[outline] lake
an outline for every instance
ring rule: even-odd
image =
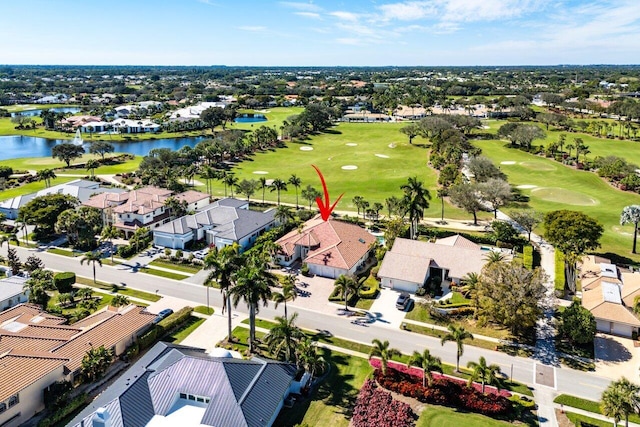
[[[46,110],[58,113],[70,113],[74,114],[80,112],[82,108],[74,107],[62,107],[58,108],[50,108]],[[11,113],[11,117],[15,117],[16,115],[29,116],[27,117],[39,116],[44,109],[34,109],[36,110],[31,110],[16,112]]]
[[[12,136],[0,136],[0,160],[4,160],[27,157],[51,157],[51,150],[54,145],[66,142],[70,144],[71,140],[49,139],[28,136],[14,135]],[[109,141],[115,148],[115,152],[119,152],[128,153],[141,156],[147,155],[149,151],[155,148],[168,148],[172,150],[177,150],[184,146],[188,146],[193,147],[206,137],[183,137],[181,138],[167,138],[152,140],[137,141],[135,142]],[[84,149],[88,152],[88,146],[91,140],[85,139]]]

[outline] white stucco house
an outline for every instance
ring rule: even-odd
[[[275,225],[275,210],[270,210],[266,212],[260,212],[249,210],[249,203],[236,199],[227,198],[215,202],[197,210],[195,214],[187,215],[169,222],[158,227],[153,230],[154,245],[175,249],[185,249],[188,243],[204,239],[208,245],[213,245],[219,249],[225,246],[238,243],[241,251],[248,249],[260,235]]]
[[[28,289],[23,288],[28,278],[20,276],[12,276],[0,280],[0,311],[3,311],[17,305],[28,301],[29,293]]]

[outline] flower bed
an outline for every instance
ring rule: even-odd
[[[415,417],[411,409],[408,404],[393,399],[390,393],[386,392],[381,389],[371,380],[366,380],[358,395],[351,420],[351,426],[356,427],[368,427],[372,426],[381,427],[411,427],[415,425]]]
[[[420,368],[413,366],[408,367],[407,365],[398,362],[390,361],[387,364],[388,367],[404,374],[410,375],[422,380],[423,372]],[[493,386],[485,385],[485,393],[490,394],[499,395],[508,398],[513,395],[507,390],[502,389],[500,390]],[[432,373],[433,379],[444,379],[458,383],[462,385],[468,385],[464,379],[448,376],[434,372]],[[371,366],[377,369],[381,368],[381,362],[379,358],[373,357],[369,359]],[[472,385],[475,390],[482,392],[482,384],[475,382]]]
[[[495,393],[483,394],[475,388],[467,386],[465,380],[455,380],[442,375],[434,375],[433,385],[429,387],[422,387],[422,370],[417,376],[415,368],[408,368],[404,365],[397,363],[389,363],[387,371],[387,375],[383,376],[380,369],[376,368],[375,378],[379,385],[386,389],[418,400],[422,402],[443,405],[455,406],[470,411],[490,416],[508,415],[512,408],[512,403],[505,396]],[[378,359],[372,359],[371,364],[375,367],[381,363]]]

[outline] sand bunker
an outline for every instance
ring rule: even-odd
[[[396,148],[396,144],[392,143],[387,146],[390,148]]]
[[[544,187],[533,189],[531,195],[544,200],[571,205],[586,206],[591,206],[599,204],[598,200],[582,193],[572,191],[564,188],[552,187]]]
[[[522,189],[531,189],[539,187],[535,185],[523,184],[525,185],[519,185],[515,188]]]
[[[264,175],[269,173],[267,171],[257,170],[259,171],[254,171],[253,174]]]
[[[385,158],[385,159],[389,158],[389,156],[382,154],[375,154],[375,156],[381,158]]]
[[[305,146],[299,148],[301,149],[299,150],[304,151],[312,151],[313,149],[313,147]]]
[[[517,163],[514,161],[502,161],[501,164],[504,165],[513,165]]]
[[[355,165],[345,165],[341,167],[341,169],[346,170],[355,170],[359,168]]]
[[[353,143],[347,143],[344,145],[349,146],[353,146],[351,147],[356,146],[359,144]]]

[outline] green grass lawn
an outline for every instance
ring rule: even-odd
[[[45,189],[45,181],[37,181],[35,182],[29,183],[21,186],[0,191],[0,200],[4,200],[12,198],[17,196],[36,192],[40,190]],[[57,177],[51,181],[51,186],[64,183],[77,179],[72,177]]]
[[[174,270],[182,272],[194,274],[198,272],[202,269],[202,266],[198,266],[183,264],[172,263],[168,261],[166,261],[159,259],[151,261],[150,265],[156,266],[160,267]]]
[[[523,194],[531,197],[528,206],[542,212],[562,209],[577,210],[599,220],[605,228],[601,241],[602,247],[596,252],[604,254],[612,253],[627,257],[635,262],[640,261],[640,255],[631,255],[633,230],[632,226],[619,226],[620,211],[627,205],[640,203],[640,195],[615,189],[592,172],[581,171],[554,161],[511,148],[503,141],[490,140],[473,142],[483,150],[483,154],[492,159],[508,177],[510,183],[515,186],[523,185],[536,187],[522,189]],[[500,164],[505,161],[514,162],[514,164]],[[544,231],[539,227],[539,232]]]
[[[75,257],[81,255],[81,253],[76,253],[71,250],[62,249],[58,248],[51,248],[47,249],[47,252],[51,253],[68,257]]]
[[[29,170],[56,169],[56,173],[65,174],[70,174],[84,176],[89,175],[89,171],[83,168],[72,168],[66,169],[66,164],[63,162],[51,157],[38,157],[36,158],[23,158],[4,160],[0,161],[0,166],[10,166],[15,170]],[[113,174],[136,171],[142,159],[142,156],[137,156],[133,159],[119,164],[101,166],[95,170],[96,175],[105,174]],[[76,165],[84,164],[91,159],[100,159],[100,156],[86,153],[80,158],[74,160],[71,164]],[[115,156],[120,153],[107,154],[106,158]]]
[[[182,280],[187,278],[191,276],[189,276],[182,274],[164,271],[151,268],[141,267],[139,271],[144,273],[157,276],[175,280]]]
[[[184,324],[170,335],[162,340],[175,344],[180,344],[183,340],[203,323],[206,319],[199,318],[192,315]]]
[[[604,427],[611,427],[613,423],[605,421],[589,417],[579,414],[569,412],[565,412],[568,419],[576,426],[580,426],[587,425],[585,426]],[[621,426],[621,423],[617,424]]]
[[[194,312],[201,313],[199,314],[212,315],[214,312],[214,308],[212,307],[201,306],[198,306],[194,307]]]
[[[508,422],[496,420],[489,417],[473,413],[461,412],[452,408],[427,404],[424,404],[425,408],[420,415],[416,423],[416,427],[456,427],[460,426],[475,427],[491,427],[508,426],[513,424]]]
[[[119,285],[117,293],[132,297],[141,299],[153,302],[159,301],[162,297],[161,296],[143,291],[128,288]],[[99,281],[99,279],[95,284],[92,279],[78,276],[76,278],[76,283],[78,283],[93,287],[98,288],[109,291],[112,291],[112,285],[108,283]]]
[[[599,402],[589,400],[565,394],[561,394],[554,399],[554,402],[557,403],[562,404],[568,407],[572,407],[599,414],[603,414],[602,413]],[[630,414],[629,421],[636,424],[640,424],[640,416],[636,414]],[[564,409],[570,410],[569,408]]]

